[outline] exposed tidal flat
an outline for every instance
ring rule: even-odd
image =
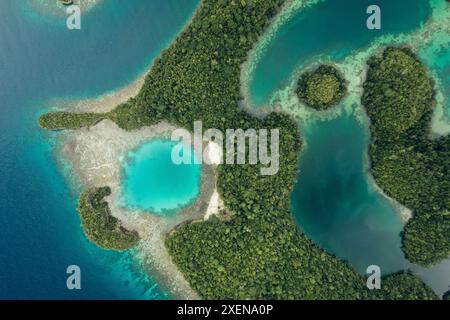
[[[172,256],[192,285],[205,297],[287,297],[310,298],[332,297],[337,300],[344,297],[359,298],[369,298],[373,295],[366,292],[363,278],[358,275],[346,264],[327,254],[311,242],[306,236],[299,234],[291,217],[287,216],[292,184],[287,182],[293,182],[296,174],[296,164],[301,145],[297,130],[297,125],[289,116],[275,113],[263,121],[253,118],[254,125],[258,126],[268,122],[286,129],[283,133],[284,147],[282,154],[286,156],[282,175],[272,176],[262,189],[252,167],[236,167],[224,166],[220,168],[220,190],[227,204],[235,215],[232,224],[223,224],[216,220],[205,223],[188,224],[180,228],[168,238],[167,246]],[[202,78],[204,68],[209,69],[207,64],[201,62],[217,44],[222,44],[219,38],[209,38],[208,23],[214,23],[218,17],[214,14],[224,9],[238,12],[246,16],[248,9],[245,4],[206,2],[199,14],[204,23],[199,25],[194,23],[190,31],[196,32],[200,26],[200,34],[213,41],[192,42],[188,47],[175,45],[168,51],[174,54],[165,54],[157,65],[165,68],[155,67],[148,77],[141,97],[146,103],[142,111],[139,105],[127,104],[118,108],[123,112],[123,107],[129,108],[115,120],[122,126],[130,119],[141,124],[142,113],[134,114],[141,111],[155,115],[143,122],[152,127],[159,121],[166,118],[191,128],[189,115],[202,118],[204,113],[212,115],[213,127],[229,118],[231,125],[246,122],[239,110],[227,108],[231,105],[237,106],[239,80],[237,75],[224,82],[222,77],[208,77],[208,81],[195,81],[199,91],[212,91],[211,96],[199,93],[202,99],[185,100],[179,91],[192,94],[192,80]],[[435,295],[416,278],[409,275],[395,275],[386,280],[386,289],[374,296],[381,298],[400,298],[404,297],[434,299]],[[254,21],[247,26],[256,26],[253,39],[264,30],[263,25],[253,23],[260,19],[264,22],[283,1],[271,1],[255,7]],[[239,67],[251,46],[251,42],[238,52],[240,59],[227,59],[234,62],[234,70],[238,71]],[[236,46],[247,42],[245,36],[233,33],[236,37],[230,42]],[[178,60],[178,55],[185,56],[186,51],[202,59]],[[265,238],[264,227],[279,228],[275,238],[272,232]],[[185,75],[172,94],[167,95],[180,75]],[[248,254],[248,248],[254,248],[259,255],[257,259]],[[266,285],[277,279],[286,287]],[[213,58],[210,64],[220,70],[222,65]],[[215,96],[227,102],[211,108],[216,102]],[[307,259],[291,260],[293,252]],[[54,128],[74,128],[66,122]],[[431,86],[428,81],[426,96],[431,96]],[[238,246],[229,237],[237,234]],[[220,15],[221,21],[228,22],[228,15]],[[201,101],[205,102],[200,109],[192,110]],[[187,31],[177,44],[187,40]],[[323,280],[330,282],[330,287],[321,285]],[[166,97],[163,101],[168,107],[162,108],[161,97]],[[207,43],[212,44],[206,48],[205,56],[202,50]],[[270,259],[271,253],[282,259]],[[233,55],[235,50],[222,50]],[[268,266],[260,273],[261,264]],[[159,78],[162,72],[170,77]],[[390,48],[390,52],[405,51]],[[259,204],[254,202],[260,193]],[[422,71],[420,81],[426,78]],[[272,217],[272,223],[268,223],[267,217]],[[402,293],[395,292],[400,285]],[[93,126],[92,123],[85,122],[85,126]],[[189,67],[197,61],[196,68]],[[279,269],[279,262],[285,266]],[[248,283],[247,289],[241,286]],[[135,124],[127,127],[139,127]],[[409,63],[412,58],[405,58]],[[414,80],[414,75],[407,80]],[[269,255],[261,254],[268,251]],[[327,280],[323,278],[326,272]]]
[[[171,133],[178,128],[166,122],[132,131],[125,131],[109,120],[104,120],[91,127],[73,131],[59,132],[56,144],[56,156],[64,170],[65,175],[74,189],[80,191],[90,187],[110,186],[112,194],[105,199],[108,203],[113,216],[119,219],[124,227],[129,230],[137,231],[141,239],[138,247],[132,250],[132,255],[140,267],[154,278],[167,295],[172,298],[197,299],[198,297],[175,266],[165,247],[164,242],[168,234],[179,225],[190,221],[207,219],[218,211],[223,205],[216,188],[216,178],[213,166],[205,165],[201,169],[200,183],[196,181],[198,173],[194,173],[191,187],[187,186],[185,181],[179,181],[180,192],[185,193],[194,187],[194,193],[197,197],[176,208],[163,208],[178,199],[169,199],[173,194],[172,190],[161,195],[159,183],[167,184],[168,189],[180,176],[172,176],[177,172],[168,172],[162,167],[152,169],[159,171],[161,181],[141,181],[146,185],[134,186],[137,190],[127,190],[127,167],[132,166],[131,156],[147,145],[160,141],[170,141]],[[60,110],[70,110],[78,113],[87,112],[107,112],[116,106],[135,96],[142,85],[145,74],[125,87],[94,98],[83,100],[60,100],[54,101]],[[153,211],[147,204],[154,200],[155,194],[159,194],[162,206]],[[159,159],[162,166],[174,167],[170,158]],[[141,160],[156,154],[144,152]],[[141,193],[143,202],[132,200]],[[154,179],[155,172],[146,172],[145,177],[152,175]]]
[[[341,18],[355,13],[341,13],[332,1],[320,2],[299,12],[281,25],[277,25],[278,34],[265,36],[253,51],[248,63],[244,64],[242,91],[250,111],[259,114],[274,110],[286,111],[298,119],[304,141],[304,145],[299,166],[300,173],[292,198],[293,211],[300,228],[317,243],[328,251],[349,262],[362,274],[369,264],[379,264],[386,273],[402,269],[410,269],[421,276],[438,294],[448,290],[450,275],[449,261],[444,261],[434,268],[428,269],[413,265],[406,260],[400,248],[401,242],[400,234],[406,221],[410,219],[413,212],[387,196],[376,184],[370,173],[370,163],[366,152],[371,139],[368,134],[369,120],[360,102],[367,69],[366,62],[369,57],[380,52],[388,45],[410,46],[429,68],[436,83],[438,104],[433,118],[432,133],[438,136],[448,134],[449,130],[448,81],[450,18],[447,2],[432,0],[412,3],[384,2],[380,4],[383,12],[401,10],[403,5],[408,6],[408,18],[399,12],[391,17],[383,13],[383,27],[380,33],[365,30],[365,20]],[[300,103],[295,92],[298,78],[301,72],[321,64],[332,64],[343,72],[348,83],[349,94],[342,104],[328,111],[317,112]],[[346,5],[344,10],[355,9],[359,6]],[[353,22],[353,29],[343,33],[343,28],[350,27]],[[318,45],[325,46],[325,50],[317,50]]]

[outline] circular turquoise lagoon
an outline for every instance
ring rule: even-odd
[[[175,213],[193,202],[200,192],[201,176],[201,165],[194,163],[195,152],[192,149],[192,164],[186,164],[176,165],[171,158],[172,150],[178,143],[167,140],[159,139],[150,141],[135,151],[129,153],[127,162],[124,169],[124,183],[122,195],[122,204],[131,209],[138,209],[148,211],[161,215],[166,215]]]

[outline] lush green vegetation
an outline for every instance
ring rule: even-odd
[[[437,300],[438,298],[436,294],[417,277],[409,273],[398,273],[382,278],[382,286],[381,290],[376,290],[372,291],[374,299],[384,299],[387,297],[392,300]]]
[[[309,71],[302,74],[298,82],[296,91],[299,98],[308,106],[318,110],[325,110],[340,103],[347,93],[347,88],[345,79],[335,67],[327,65],[322,65],[313,71]]]
[[[143,126],[145,123],[142,122],[140,117],[138,117],[139,113],[133,112],[136,106],[134,97],[128,101],[118,106],[110,112],[104,113],[83,113],[57,112],[52,112],[42,115],[39,119],[39,124],[42,128],[50,130],[77,129],[84,127],[88,127],[93,126],[102,120],[109,119],[115,122],[120,127],[127,130],[135,129]]]
[[[156,60],[141,91],[136,98],[121,106],[108,116],[122,127],[128,129],[154,124],[164,119],[192,130],[194,121],[202,120],[204,129],[217,128],[223,131],[228,128],[280,128],[280,171],[275,176],[261,176],[259,165],[223,165],[218,168],[218,189],[232,218],[228,221],[222,221],[214,217],[205,222],[184,224],[168,237],[166,245],[173,259],[191,285],[205,299],[243,298],[308,299],[351,299],[390,298],[389,288],[376,295],[366,289],[366,281],[347,264],[322,250],[298,230],[290,212],[290,197],[297,174],[301,142],[296,121],[281,113],[272,113],[264,119],[255,118],[238,108],[240,96],[240,66],[245,60],[249,51],[284,1],[280,0],[242,0],[238,1],[218,0],[204,0],[190,26],[178,37],[177,41]],[[413,276],[399,277],[395,290],[395,298],[403,294],[408,298],[410,289],[417,293],[416,298],[428,298],[431,294],[420,290],[425,286]]]
[[[42,115],[39,119],[39,124],[42,128],[50,130],[74,129],[78,129],[82,127],[87,127],[95,125],[99,121],[105,118],[105,114],[88,113],[76,114],[78,113],[60,112],[52,112]]]
[[[110,195],[111,191],[107,186],[102,188],[94,188],[87,191],[81,195],[78,206],[78,211],[80,215],[82,226],[87,237],[93,242],[99,246],[106,249],[121,250],[126,250],[136,245],[140,239],[136,232],[129,231],[122,227],[118,219],[111,215],[107,202],[103,200],[106,196]]]
[[[362,102],[366,108],[372,124],[371,129],[373,142],[370,148],[370,155],[372,162],[372,172],[377,182],[386,193],[414,211],[414,218],[408,222],[403,235],[403,248],[409,260],[427,266],[432,265],[449,256],[450,252],[450,138],[429,139],[429,129],[431,116],[435,105],[434,85],[424,66],[408,48],[387,48],[382,56],[372,57],[368,63],[370,67],[364,87]]]

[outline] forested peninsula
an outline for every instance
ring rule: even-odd
[[[153,125],[163,120],[192,130],[194,121],[202,120],[204,129],[217,128],[224,131],[228,128],[280,129],[280,169],[278,175],[261,177],[259,165],[223,165],[218,167],[218,188],[227,209],[232,215],[232,220],[224,222],[214,218],[204,222],[184,225],[172,232],[165,243],[174,261],[194,289],[205,299],[387,299],[395,298],[412,299],[438,299],[434,292],[411,274],[396,274],[386,278],[387,284],[383,290],[368,291],[364,277],[355,272],[350,265],[329,254],[316,245],[298,230],[290,211],[290,197],[297,174],[299,157],[302,145],[297,123],[287,115],[273,112],[262,120],[250,115],[238,107],[238,101],[242,99],[240,92],[240,69],[250,50],[283,4],[284,0],[238,1],[204,0],[189,26],[182,32],[173,45],[156,60],[146,79],[144,86],[136,98],[117,108],[108,117],[127,130]],[[63,129],[67,118],[67,129],[92,124],[96,119],[80,116],[74,123],[72,118],[59,113],[44,116],[40,122],[43,127]]]
[[[362,98],[362,103],[366,108],[371,121],[372,142],[369,153],[372,164],[372,173],[379,186],[391,197],[413,210],[414,217],[407,223],[403,233],[403,250],[411,262],[427,266],[433,265],[450,255],[450,137],[430,138],[431,117],[436,104],[434,84],[425,67],[410,49],[389,47],[381,56],[374,56],[368,61],[369,68]]]
[[[110,249],[119,251],[129,249],[135,246],[139,241],[139,237],[136,232],[127,230],[121,225],[119,220],[113,216],[111,214],[108,204],[103,197],[110,196],[111,190],[107,187],[102,188],[93,188],[83,193],[80,198],[78,206],[78,211],[80,215],[82,226],[87,237],[97,245],[105,249]]]

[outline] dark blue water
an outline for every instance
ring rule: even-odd
[[[167,46],[191,16],[198,4],[198,0],[157,0],[149,1],[129,0],[125,1],[115,0],[102,1],[100,6],[82,15],[82,31],[69,31],[65,26],[65,18],[52,15],[46,17],[32,14],[26,1],[4,0],[0,2],[0,182],[0,238],[0,298],[52,298],[67,299],[94,298],[98,299],[133,298],[144,299],[165,298],[166,294],[138,266],[131,252],[115,253],[102,250],[88,242],[82,232],[78,215],[75,210],[77,195],[72,194],[55,163],[52,146],[52,135],[39,129],[36,123],[39,114],[52,107],[47,101],[59,97],[70,97],[77,98],[97,95],[127,84],[142,72],[162,49]],[[82,274],[82,291],[70,291],[66,289],[66,267],[72,264],[80,265]]]

